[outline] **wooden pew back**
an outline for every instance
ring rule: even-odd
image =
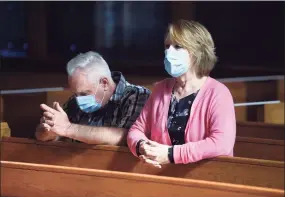
[[[279,100],[284,102],[284,80],[279,80],[278,83],[278,98]]]
[[[44,197],[48,196],[59,197],[66,196],[73,197],[84,196],[113,197],[122,196],[126,197],[131,196],[143,197],[148,196],[162,196],[166,197],[181,196],[189,196],[189,194],[194,197],[217,196],[224,197],[228,196],[237,197],[254,197],[258,196],[275,197],[284,195],[284,190],[281,190],[246,186],[195,180],[153,176],[149,175],[135,174],[119,172],[114,172],[90,169],[74,168],[58,166],[53,166],[13,162],[1,161],[1,194],[5,196],[38,197]]]
[[[0,110],[0,120],[2,119],[9,123],[12,131],[12,136],[19,137],[26,137],[33,138],[34,136],[35,128],[38,123],[41,116],[41,111],[39,107],[40,103],[46,103],[50,106],[52,106],[53,101],[58,101],[61,105],[73,94],[68,90],[63,91],[58,91],[34,93],[21,94],[1,95],[0,98],[0,104],[4,105],[1,108],[3,115]],[[270,82],[266,81],[268,84],[275,85],[274,87],[269,86],[265,83],[257,81],[259,82],[226,82],[225,85],[229,88],[233,95],[235,102],[246,102],[248,99],[257,98],[253,96],[247,96],[250,94],[254,94],[259,95],[258,98],[264,100],[269,99],[274,96],[276,100],[277,94],[274,94],[277,81]],[[273,105],[264,108],[255,106],[251,107],[235,107],[237,121],[264,121],[268,123],[284,123],[284,107],[277,106],[277,114],[276,109],[272,109]],[[148,79],[137,79],[137,78],[132,81],[137,84],[148,86],[152,86],[152,83],[156,81],[154,78]],[[31,133],[22,133],[23,128]],[[257,88],[259,83],[262,83],[262,88]],[[261,91],[261,94],[256,92]],[[282,85],[285,80],[278,80],[283,81]]]
[[[35,133],[36,125],[39,124],[42,113],[40,109],[40,104],[45,103],[46,99],[46,92],[40,93],[18,94],[8,94],[2,95],[4,107],[5,111],[4,112],[3,119],[8,123],[10,127],[12,132],[12,136],[19,137],[24,137],[33,138]]]
[[[235,110],[236,120],[240,122],[243,121],[251,121],[262,122],[272,124],[277,124],[284,125],[284,103],[282,102],[280,103],[266,104],[262,105],[244,106],[235,106]]]
[[[4,122],[4,116],[3,118],[4,114],[4,110],[3,99],[1,95],[0,96],[0,122]]]
[[[63,90],[65,91],[54,91],[46,92],[47,97],[46,100],[46,104],[50,106],[53,106],[53,102],[60,102],[58,103],[62,106],[72,95],[72,92],[68,90]]]
[[[284,136],[285,132],[284,131],[284,125],[271,124],[258,122],[237,122],[237,136],[244,137],[261,138],[266,139],[283,140],[285,139]]]
[[[265,105],[263,111],[264,109],[264,122],[267,123],[280,124],[284,125],[284,103],[278,103],[280,104],[269,105]]]
[[[6,123],[8,122],[1,122],[0,120],[0,138],[5,137],[11,137],[11,131],[8,124]]]
[[[247,94],[246,96],[247,90],[246,83],[244,82],[227,82],[229,83],[224,83],[225,86],[229,89],[231,93],[235,103],[239,103],[246,102],[247,98]]]
[[[236,142],[234,148],[234,155],[238,157],[251,158],[269,160],[284,161],[284,140],[260,139],[262,138],[241,137],[236,137]]]
[[[121,147],[80,144],[75,144],[64,142],[47,142],[45,143],[34,140],[7,138],[2,138],[1,160],[55,165],[106,170],[156,175],[211,181],[265,187],[271,188],[284,189],[284,162],[259,160],[234,157],[221,157],[202,161],[195,163],[184,165],[173,164],[165,165],[160,169],[151,167],[142,163],[139,159],[133,156],[126,147]]]

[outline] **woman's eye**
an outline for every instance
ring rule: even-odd
[[[168,44],[167,44],[165,45],[165,49],[167,49],[171,46]]]
[[[179,45],[174,45],[175,49],[180,49],[183,48]]]

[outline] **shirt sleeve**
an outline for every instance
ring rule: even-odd
[[[140,114],[142,109],[144,106],[149,97],[150,93],[151,92],[147,89],[139,87],[140,88],[135,88],[131,90],[128,94],[127,98],[122,102],[121,110],[122,112],[120,121],[118,127],[123,128],[130,129],[130,128],[136,120]]]
[[[174,145],[174,157],[175,163],[189,163],[196,162],[203,159],[216,157],[223,155],[229,155],[233,150],[234,145],[235,141],[236,131],[236,123],[234,106],[233,99],[228,89],[219,92],[216,97],[214,97],[210,108],[209,125],[209,135],[203,140],[195,142],[189,142],[185,144],[181,145]]]

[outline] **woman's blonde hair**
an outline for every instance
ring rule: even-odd
[[[217,61],[217,58],[215,54],[215,49],[213,40],[211,35],[205,27],[199,23],[194,21],[180,20],[170,24],[166,36],[166,40],[170,40],[171,42],[180,46],[186,49],[191,55],[194,68],[198,77],[208,76],[214,67]]]

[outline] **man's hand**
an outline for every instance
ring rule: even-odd
[[[40,124],[37,126],[35,135],[36,139],[43,141],[48,141],[56,139],[58,135],[53,132],[49,131],[51,130],[51,126],[44,122],[45,120],[43,116],[40,121]]]
[[[40,107],[43,111],[44,109],[43,117],[41,120],[43,126],[47,128],[49,132],[52,132],[60,136],[67,136],[67,130],[70,126],[71,124],[66,113],[65,112],[60,106],[58,102],[54,102],[54,108],[52,108],[44,104],[41,104]]]
[[[153,141],[149,140],[147,141],[145,141],[140,144],[139,151],[141,154],[139,157],[140,159],[146,163],[153,165],[153,166],[161,168],[161,164],[166,164],[170,163],[170,162],[168,158],[168,149],[171,147],[167,145],[163,145]]]

